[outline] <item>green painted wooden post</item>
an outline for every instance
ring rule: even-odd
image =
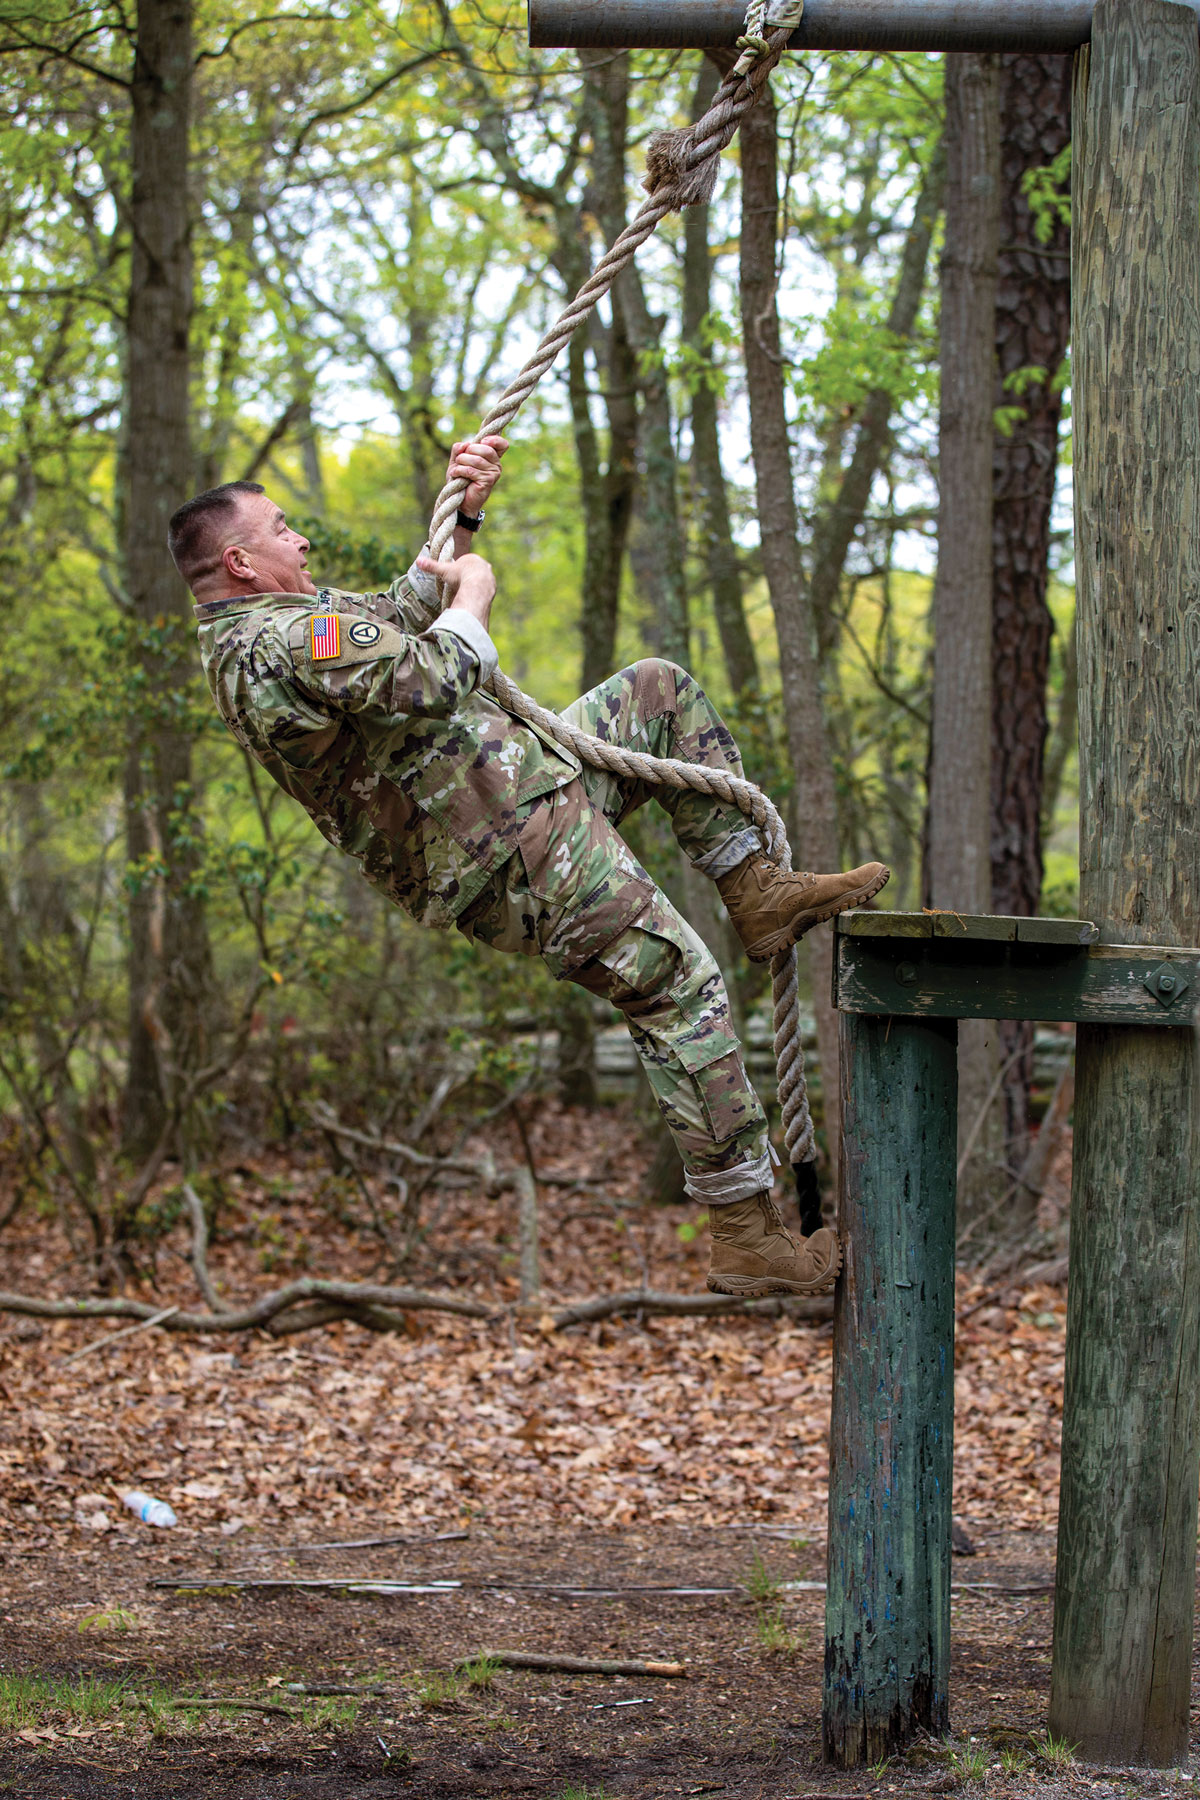
[[[1097,0],[1090,51],[1081,53],[1075,102],[1073,394],[1080,664],[1081,904],[1109,943],[1195,943],[1200,923],[1200,783],[1197,681],[1200,646],[1200,59],[1194,10],[1159,0]],[[1079,1027],[1062,1475],[1050,1727],[1094,1762],[1168,1765],[1187,1757],[1197,1525],[1200,1251],[1195,1040],[1191,1032],[1093,1024]]]
[[[841,1014],[843,1114],[840,1213],[846,1262],[836,1296],[824,1705],[824,1753],[841,1767],[869,1764],[903,1747],[920,1728],[941,1734],[948,1725],[956,1156],[956,1021]]]

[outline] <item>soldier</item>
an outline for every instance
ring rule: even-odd
[[[499,660],[487,629],[496,585],[489,564],[470,549],[507,445],[499,438],[454,446],[448,474],[468,481],[454,536],[455,560],[437,565],[425,554],[384,593],[353,594],[315,584],[306,567],[308,543],[258,484],[233,481],[182,505],[170,522],[169,549],[195,597],[202,662],[219,712],[238,740],[307,811],[328,840],[359,861],[363,875],[422,924],[456,929],[499,950],[539,955],[558,979],[569,979],[620,1009],[686,1168],[686,1191],[710,1212],[712,1245],[708,1289],[732,1295],[813,1294],[830,1288],[841,1264],[837,1237],[827,1228],[799,1238],[787,1233],[772,1197],[772,1159],[766,1118],[744,1068],[720,971],[705,945],[641,868],[618,831],[623,819],[653,796],[667,811],[683,852],[714,881],[749,957],[765,961],[820,921],[872,897],[889,877],[880,863],[825,877],[781,871],[765,856],[759,834],[736,809],[689,790],[653,788],[585,767],[537,728],[507,713],[484,689]],[[649,658],[615,674],[566,710],[575,725],[618,744],[741,773],[737,744],[703,691],[683,668]]]

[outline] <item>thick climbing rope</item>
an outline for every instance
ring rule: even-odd
[[[750,0],[737,60],[725,76],[708,111],[689,128],[659,132],[648,143],[645,185],[649,196],[481,422],[476,438],[503,433],[572,337],[668,213],[709,200],[714,190],[720,155],[733,138],[742,118],[756,103],[803,12],[803,0]],[[586,765],[647,784],[695,789],[736,807],[762,832],[765,852],[778,865],[791,870],[791,852],[784,823],[770,799],[752,782],[715,768],[631,751],[587,734],[531,699],[498,670],[488,685],[496,700],[510,713],[537,726]],[[815,1143],[804,1072],[796,952],[794,946],[772,958],[774,1048],[785,1145],[792,1166],[814,1161]],[[446,553],[467,482],[458,477],[443,488],[434,511],[429,538],[431,555],[439,561]]]

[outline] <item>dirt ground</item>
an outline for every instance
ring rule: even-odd
[[[1065,1760],[1045,1738],[1065,1303],[1062,1287],[962,1281],[957,1352],[955,1507],[978,1552],[955,1560],[952,1738],[879,1769],[838,1774],[819,1760],[830,1328],[789,1319],[621,1319],[556,1333],[547,1312],[561,1300],[634,1285],[700,1290],[707,1246],[682,1209],[635,1207],[638,1149],[621,1125],[547,1111],[530,1134],[542,1178],[571,1169],[591,1178],[584,1193],[546,1181],[542,1213],[544,1306],[486,1321],[422,1314],[405,1334],[377,1336],[345,1323],[281,1342],[261,1333],[220,1340],[142,1333],[69,1360],[115,1326],[0,1318],[0,1792],[40,1800],[365,1800],[396,1795],[432,1800],[653,1800],[679,1795],[775,1800],[967,1792],[995,1796],[1156,1795],[1191,1791],[1190,1777],[1090,1771]],[[223,1296],[244,1298],[308,1269],[366,1278],[379,1264],[368,1235],[348,1228],[343,1193],[329,1199],[317,1154],[226,1171],[211,1266]],[[507,1302],[515,1296],[514,1203],[457,1190],[444,1197],[410,1281]],[[0,1238],[0,1288],[72,1294],[70,1250],[44,1218],[22,1215]],[[685,1663],[684,1679],[456,1667],[488,1650]],[[182,1224],[161,1243],[143,1293],[162,1305],[195,1303]],[[120,1492],[143,1486],[173,1504],[179,1525],[154,1531],[121,1508]]]
[[[94,1720],[46,1719],[10,1734],[0,1760],[0,1791],[42,1800],[135,1796],[140,1800],[351,1800],[398,1795],[460,1800],[486,1796],[556,1800],[721,1794],[731,1800],[974,1792],[993,1795],[1163,1795],[1191,1785],[1137,1771],[1115,1777],[1046,1763],[1043,1731],[1049,1667],[1050,1595],[961,1587],[954,1600],[953,1743],[921,1747],[902,1763],[850,1776],[823,1769],[820,1759],[822,1593],[769,1585],[822,1579],[822,1546],[782,1527],[684,1530],[531,1525],[406,1546],[264,1555],[270,1547],[197,1532],[184,1541],[142,1529],[62,1555],[5,1554],[6,1669],[127,1681],[129,1692],[252,1697],[294,1709],[295,1714],[126,1708]],[[685,1680],[499,1671],[485,1688],[446,1680],[457,1661],[486,1649],[516,1649],[687,1662]],[[1027,1588],[1050,1582],[1053,1544],[1044,1533],[990,1538],[974,1558],[955,1560],[958,1580]],[[242,1578],[461,1582],[429,1593],[357,1594],[343,1588],[238,1590],[222,1584]],[[346,1701],[300,1697],[287,1684],[371,1690],[354,1717],[321,1718]],[[212,1585],[187,1593],[148,1584],[191,1577]],[[80,1632],[99,1600],[113,1620]],[[716,1592],[668,1593],[670,1585]]]

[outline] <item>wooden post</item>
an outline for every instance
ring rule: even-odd
[[[956,1134],[956,1023],[951,1019],[841,1015],[843,1116],[840,1218],[847,1258],[836,1297],[823,1740],[827,1759],[845,1767],[870,1764],[902,1748],[920,1728],[941,1734],[948,1725]]]
[[[1073,374],[1080,665],[1081,905],[1109,943],[1194,943],[1200,923],[1200,781],[1197,683],[1200,658],[1200,214],[1197,26],[1193,9],[1161,0],[1097,0],[1090,51],[1080,53],[1075,104]],[[1097,1762],[1167,1766],[1186,1758],[1197,1528],[1200,1247],[1195,1043],[1191,1031],[1091,1025],[1079,1027],[1062,1480],[1050,1728]]]

